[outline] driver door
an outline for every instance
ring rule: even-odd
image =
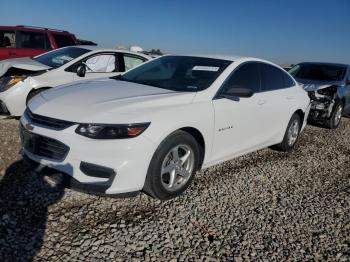
[[[212,156],[212,161],[218,161],[228,159],[262,147],[264,143],[264,137],[259,134],[264,132],[262,123],[266,117],[264,114],[264,94],[260,92],[261,88],[261,83],[259,65],[254,62],[249,62],[242,65],[231,74],[226,81],[216,97],[213,101],[213,105],[215,114],[215,119],[214,142]],[[247,88],[251,89],[254,93],[251,97],[243,97],[221,98],[228,88],[233,86]]]

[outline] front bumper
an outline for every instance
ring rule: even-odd
[[[311,107],[310,112],[308,119],[308,120],[313,121],[320,122],[328,120],[330,118],[333,106],[333,103],[332,105],[328,105],[321,103],[317,102],[313,102]]]
[[[9,112],[6,105],[3,101],[0,100],[0,115],[9,115]]]
[[[128,193],[134,193],[139,191],[143,188],[148,167],[156,147],[153,143],[143,136],[130,139],[102,140],[97,140],[84,137],[75,133],[77,124],[60,131],[32,124],[25,113],[21,119],[21,125],[31,129],[30,133],[55,140],[70,148],[63,159],[56,159],[44,154],[39,154],[35,151],[23,147],[23,155],[27,158],[43,166],[59,171],[64,174],[68,175],[68,179],[75,182],[70,182],[67,184],[81,185],[77,188],[84,188],[83,191],[91,192],[85,187],[98,187],[97,194],[118,195]],[[108,171],[110,171],[110,175],[108,177]]]
[[[51,179],[65,187],[81,192],[86,193],[102,196],[114,197],[119,198],[134,197],[138,195],[140,191],[131,192],[116,194],[105,194],[106,191],[111,185],[112,180],[105,183],[94,183],[90,184],[82,183],[75,179],[71,176],[67,174],[61,172],[57,172],[57,170],[42,165],[32,160],[23,152],[23,160],[30,166],[34,169],[41,175],[49,176]]]
[[[5,115],[20,116],[22,115],[26,107],[26,100],[28,95],[32,88],[30,86],[27,82],[19,82],[19,83],[7,90],[3,92],[0,92],[0,116],[1,114]]]

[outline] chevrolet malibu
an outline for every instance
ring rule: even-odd
[[[164,200],[178,196],[189,186],[197,171],[250,152],[270,146],[281,151],[290,151],[295,145],[301,132],[305,126],[310,107],[310,100],[307,94],[286,71],[268,61],[252,58],[221,56],[181,56],[169,55],[152,60],[117,77],[68,85],[42,92],[31,101],[21,119],[21,136],[24,158],[50,170],[58,170],[74,187],[90,192],[112,196],[133,195],[142,191],[156,198]]]

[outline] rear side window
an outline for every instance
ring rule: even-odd
[[[46,33],[42,33],[26,31],[20,31],[19,34],[19,47],[22,48],[41,49],[49,49],[50,47],[48,38]]]
[[[14,48],[16,47],[15,36],[15,32],[13,31],[0,31],[0,48]]]
[[[248,63],[244,64],[234,71],[233,73],[228,79],[224,85],[223,91],[221,92],[225,93],[228,88],[236,87],[239,88],[247,88],[251,89],[254,93],[260,92],[260,79],[259,66],[257,63],[253,62],[252,63]]]
[[[143,63],[145,60],[139,57],[133,56],[126,54],[123,55],[124,57],[125,71],[127,71]]]
[[[52,35],[55,41],[58,48],[69,46],[71,46],[75,45],[74,39],[70,35],[58,34],[53,33]]]
[[[262,63],[261,65],[262,85],[262,91],[268,91],[277,90],[285,88],[285,79],[284,74],[281,70],[274,66]]]

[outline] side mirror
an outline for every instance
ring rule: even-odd
[[[250,88],[246,88],[238,86],[233,86],[229,88],[220,96],[226,98],[239,97],[248,98],[252,96],[253,96],[254,92]]]
[[[84,64],[80,64],[77,68],[76,73],[79,77],[85,77],[86,71],[86,66]]]

